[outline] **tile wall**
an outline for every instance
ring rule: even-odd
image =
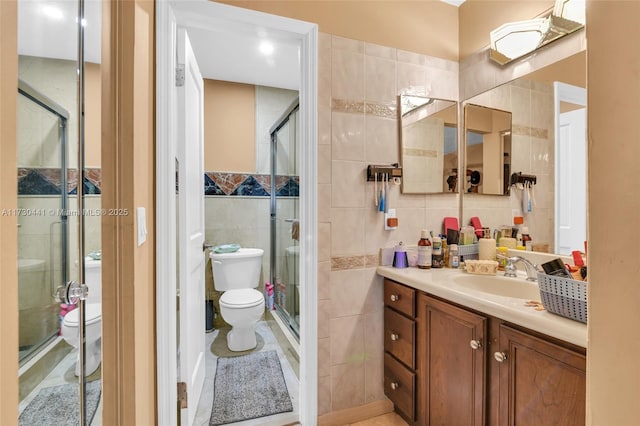
[[[383,314],[382,281],[375,273],[379,248],[393,246],[400,240],[412,245],[418,241],[421,229],[440,230],[444,216],[458,216],[458,196],[454,194],[432,195],[401,195],[399,186],[390,186],[389,206],[397,209],[400,227],[394,231],[384,231],[383,215],[375,210],[372,183],[366,183],[367,164],[392,163],[399,161],[398,131],[396,117],[396,96],[401,93],[413,93],[458,101],[458,66],[456,62],[321,33],[319,39],[319,72],[318,95],[319,99],[318,170],[318,257],[319,415],[326,414],[383,399]]]

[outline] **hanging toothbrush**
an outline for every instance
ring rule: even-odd
[[[387,173],[385,176],[385,207],[384,212],[387,213],[388,213],[389,205],[389,176]]]
[[[378,173],[376,172],[374,176],[374,198],[375,206],[378,207],[379,205],[379,196],[377,187],[378,177]]]
[[[384,188],[384,184],[385,174],[382,174],[381,180],[380,191],[380,200],[379,211],[381,212],[385,212],[386,200],[386,196]]]

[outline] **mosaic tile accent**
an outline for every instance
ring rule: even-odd
[[[548,129],[536,128],[527,126],[512,124],[512,130],[513,134],[523,136],[531,136],[536,138],[549,139],[549,134]]]
[[[271,176],[263,174],[250,174],[236,173],[214,172],[206,172],[204,178],[205,195],[238,196],[249,196],[268,197],[271,193]],[[276,178],[276,195],[295,197],[299,196],[299,177],[278,175]]]
[[[332,98],[331,111],[336,112],[372,115],[387,118],[391,118],[395,119],[397,116],[397,108],[395,103],[380,103],[364,101],[354,101]]]
[[[60,169],[54,168],[18,168],[18,195],[55,195],[60,194],[62,190],[60,187],[62,179]],[[96,168],[85,169],[84,186],[84,194],[101,194],[101,170]],[[77,169],[67,169],[67,186],[66,190],[68,194],[73,195],[77,194]]]
[[[376,267],[380,265],[379,255],[375,254],[369,254],[361,256],[355,256],[333,257],[331,259],[331,270],[335,271],[356,269],[371,268]]]
[[[404,148],[403,151],[404,155],[418,157],[422,157],[437,158],[438,153],[434,150],[429,150],[414,148]]]

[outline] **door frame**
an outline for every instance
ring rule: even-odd
[[[300,42],[300,61],[301,69],[300,92],[301,152],[300,177],[300,278],[301,282],[300,355],[300,412],[299,421],[303,424],[315,424],[317,420],[317,211],[317,92],[318,25],[310,23],[212,2],[189,2],[194,9],[188,16],[181,16],[180,25],[214,28],[216,24],[232,24],[260,26],[281,31]],[[176,16],[173,12],[170,0],[156,0],[156,139],[156,239],[156,291],[157,389],[158,424],[177,424],[177,365],[175,349],[176,337],[176,282],[175,170],[177,118],[169,106],[175,104],[174,89]],[[216,9],[216,19],[208,19],[203,11]],[[188,402],[197,405],[198,401]]]
[[[554,98],[554,170],[559,170],[562,166],[559,154],[558,143],[560,139],[560,126],[561,102],[565,102],[583,106],[585,109],[587,106],[587,92],[585,88],[580,87],[557,81],[553,82]],[[557,171],[554,178],[554,253],[559,253],[558,248],[558,239],[559,235],[558,228],[559,206],[559,193],[556,188],[557,184]],[[585,192],[585,197],[588,197],[588,187]],[[586,146],[587,142],[585,139],[585,156],[587,150]],[[585,163],[585,168],[588,166]]]

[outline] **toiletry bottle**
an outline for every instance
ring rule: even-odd
[[[442,255],[442,239],[438,236],[434,236],[432,239],[432,247],[433,245],[432,254],[432,268],[442,268],[443,264],[442,263],[443,258]]]
[[[442,244],[442,266],[447,268],[450,266],[449,261],[449,251],[446,237],[445,236],[441,236]]]
[[[497,252],[498,270],[503,271],[505,270],[505,266],[507,265],[508,261],[507,262],[508,252],[508,248],[503,246],[501,246],[497,248]]]
[[[459,266],[458,245],[456,244],[451,244],[449,252],[450,266],[452,268],[458,268]]]
[[[429,231],[425,230],[421,230],[421,237],[418,243],[418,257],[417,264],[418,268],[423,269],[430,269],[432,265],[432,245],[429,239]]]
[[[530,235],[529,234],[528,227],[523,226],[522,229],[522,245],[524,245],[526,249],[526,251],[532,251],[532,239]]]

